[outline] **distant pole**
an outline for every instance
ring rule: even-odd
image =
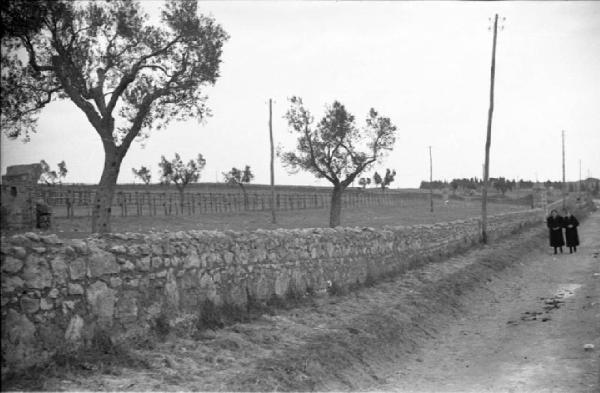
[[[494,90],[495,68],[496,45],[497,41],[498,18],[498,14],[495,14],[494,23],[491,69],[490,88],[490,102],[488,114],[487,131],[485,150],[485,154],[484,175],[482,193],[482,229],[481,227],[482,242],[487,244],[487,196],[489,177],[489,156],[491,141],[492,118],[494,106]]]
[[[433,194],[432,175],[432,153],[431,146],[429,146],[430,169],[430,212],[432,212],[434,211],[433,202]]]
[[[271,221],[274,225],[276,223],[275,206],[275,201],[274,178],[274,145],[272,125],[272,99],[269,99],[269,124],[270,146],[270,173],[271,195]]]
[[[565,132],[566,131],[562,130],[562,198],[562,208],[565,209],[566,203],[565,199],[566,197],[566,189],[565,168]]]
[[[582,189],[582,185],[581,168],[581,159],[579,159],[579,185],[578,190],[581,194]]]

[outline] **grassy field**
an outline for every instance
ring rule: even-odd
[[[253,212],[210,214],[191,216],[125,217],[113,217],[113,232],[138,232],[196,230],[200,229],[211,230],[248,230],[259,229],[328,227],[329,211],[324,209],[277,212],[278,224],[271,224],[270,212]],[[447,206],[435,199],[434,212],[429,212],[429,201],[425,198],[421,200],[413,200],[401,207],[368,207],[352,209],[348,208],[342,211],[342,225],[356,227],[374,227],[425,224],[468,218],[480,215],[481,204],[474,202],[451,201]],[[72,219],[60,218],[53,220],[54,227],[50,232],[55,233],[64,238],[77,238],[89,235],[90,220],[87,216]],[[509,211],[522,210],[527,207],[502,204],[489,204],[489,215]]]

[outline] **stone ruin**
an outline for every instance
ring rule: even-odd
[[[40,163],[34,164],[9,166],[5,175],[2,175],[1,192],[1,210],[0,217],[2,228],[6,230],[15,230],[30,229],[36,227],[36,204],[40,197],[40,193],[37,184],[42,172]]]

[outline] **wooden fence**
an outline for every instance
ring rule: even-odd
[[[249,211],[269,211],[271,207],[271,195],[264,193],[221,193],[203,192],[193,193],[187,192],[183,194],[183,202],[178,192],[139,192],[117,191],[113,199],[112,214],[119,216],[151,216],[190,215],[240,212]],[[94,191],[89,189],[57,188],[42,188],[41,195],[43,200],[53,208],[54,215],[58,217],[67,217],[86,216],[90,215],[94,199]],[[405,194],[390,192],[382,192],[347,190],[342,197],[342,207],[401,206],[404,201],[415,199],[428,198],[427,194]],[[330,205],[330,194],[322,192],[316,193],[276,193],[273,202],[277,211],[312,209],[328,209]]]

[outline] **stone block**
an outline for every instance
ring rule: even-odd
[[[22,268],[23,264],[24,264],[22,260],[10,256],[6,256],[3,261],[2,266],[2,272],[15,273],[17,273]]]
[[[76,280],[78,280],[84,278],[86,274],[87,268],[86,263],[84,258],[79,257],[69,263],[69,267],[71,279]]]
[[[87,300],[92,312],[98,319],[100,324],[104,326],[109,326],[111,325],[114,312],[114,307],[116,299],[114,290],[109,288],[103,281],[97,281],[87,288]]]
[[[35,299],[27,296],[23,296],[20,300],[20,306],[22,311],[27,314],[32,314],[38,311],[40,307],[40,301],[39,299]]]
[[[120,271],[119,265],[116,260],[116,257],[112,253],[96,248],[92,248],[88,260],[88,276],[93,278],[101,276],[107,274],[114,274]]]
[[[41,289],[49,287],[52,285],[52,276],[46,261],[41,257],[32,254],[27,257],[22,277],[25,281],[25,285],[30,288]]]
[[[83,295],[84,293],[84,289],[82,285],[75,283],[69,283],[68,288],[68,293],[71,295]]]

